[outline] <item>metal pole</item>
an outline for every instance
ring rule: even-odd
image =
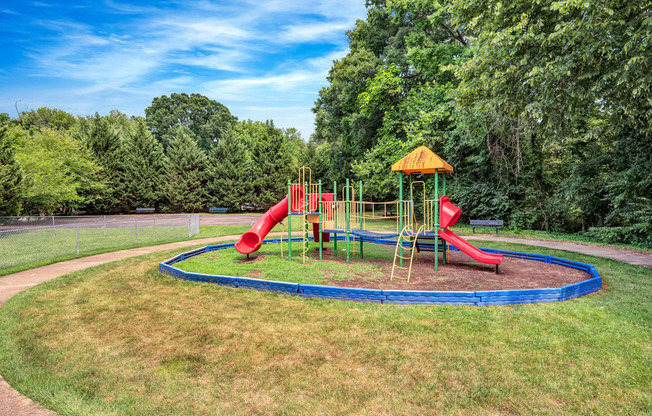
[[[80,235],[79,228],[79,224],[77,221],[76,228],[76,234],[77,254],[81,253],[80,252]]]
[[[443,247],[442,256],[442,265],[446,265],[447,259],[447,241],[442,239],[442,249]],[[446,171],[442,171],[442,196],[446,196]]]
[[[155,238],[156,235],[156,219],[154,216],[153,221],[153,232]]]
[[[292,253],[291,245],[292,243],[291,238],[292,228],[291,223],[291,219],[292,209],[291,211],[292,203],[291,182],[292,181],[288,180],[288,260],[291,261]]]
[[[403,229],[403,173],[401,170],[399,173],[399,232],[402,233]],[[402,243],[399,248],[400,259],[399,260],[399,266],[403,268],[403,248]],[[402,238],[402,236],[399,236],[399,242]]]
[[[138,221],[139,220],[135,219],[135,242],[138,243]]]
[[[444,170],[442,173],[442,192],[442,196],[445,196],[446,194],[446,173]]]
[[[347,263],[350,263],[350,202],[349,197],[350,193],[349,186],[349,180],[347,177],[346,182],[346,193],[345,191],[346,199],[345,209],[346,217],[346,243]]]
[[[359,192],[360,210],[359,208],[360,214],[360,222],[359,226],[362,231],[364,229],[363,224],[364,209],[363,202],[363,198],[362,194],[363,188],[362,180],[360,180],[359,183]],[[360,257],[362,260],[363,256],[363,239],[364,238],[360,237]]]
[[[308,243],[309,232],[308,212],[310,212],[310,205],[309,196],[310,198],[308,182],[304,180],[304,203],[303,212],[304,214],[303,219],[304,223],[302,227],[303,229],[303,244],[302,259],[305,265],[306,257],[307,257],[309,244]]]
[[[319,226],[318,224],[319,232],[319,257],[320,261],[322,260],[323,250],[323,246],[322,223],[322,216],[321,197],[322,193],[321,186],[322,188],[321,179],[318,183],[318,202],[317,200],[319,211]]]
[[[437,168],[435,171],[435,230],[434,259],[435,271],[438,271],[438,257],[439,235],[438,236],[439,229],[439,179],[438,181],[439,175]]]
[[[332,212],[333,217],[334,229],[337,229],[338,225],[337,218],[337,183],[335,180],[334,182],[333,188],[334,190],[333,202],[332,207],[333,207]],[[334,233],[334,257],[337,257],[337,233]]]
[[[191,221],[191,217],[189,214],[188,219],[188,238],[190,238],[192,236],[191,231],[191,226],[192,228]],[[136,221],[136,225],[137,227],[137,223]]]
[[[55,236],[56,236],[55,229],[55,219],[53,215],[52,218],[52,235]]]
[[[103,215],[103,233],[105,237],[106,235],[106,215]]]

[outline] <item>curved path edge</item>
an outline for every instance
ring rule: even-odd
[[[0,307],[14,295],[33,286],[66,274],[106,263],[156,252],[217,242],[237,239],[240,235],[229,235],[229,236],[206,238],[124,250],[95,255],[52,264],[0,277]],[[54,415],[55,413],[39,405],[15,390],[0,376],[0,416],[37,416]],[[269,233],[275,235],[280,233]]]
[[[56,263],[6,276],[0,278],[0,306],[14,295],[33,286],[66,274],[110,262],[155,252],[188,247],[222,241],[237,239],[240,235],[229,235],[229,236],[206,238],[112,252]],[[631,264],[652,268],[652,255],[597,246],[588,246],[567,242],[548,241],[488,236],[464,236],[465,239],[506,242],[515,243],[568,251],[616,260]],[[53,415],[53,412],[42,407],[13,389],[0,375],[0,416],[30,416]],[[270,236],[282,234],[280,233],[271,233]]]

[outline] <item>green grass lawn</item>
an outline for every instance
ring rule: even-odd
[[[301,255],[302,244],[298,242],[292,243],[292,262],[287,262],[287,242],[283,243],[284,258],[280,258],[280,244],[265,244],[255,254],[256,258],[248,262],[242,260],[244,256],[233,249],[220,250],[207,253],[173,265],[185,271],[198,273],[253,277],[267,280],[286,281],[307,284],[326,284],[325,276],[332,280],[345,281],[352,277],[358,278],[362,275],[372,278],[383,273],[378,267],[371,264],[358,263],[353,266],[357,272],[355,276],[350,273],[352,265],[330,261],[326,262],[321,262],[312,257],[318,248],[318,244],[314,243],[309,244],[310,255],[304,265]],[[384,259],[391,263],[394,253],[394,246],[384,246],[367,243],[364,247],[364,255],[366,259]],[[341,251],[345,246],[345,242],[338,241],[339,256],[346,259],[346,253]],[[329,248],[326,256],[330,258],[332,251],[332,243],[325,243]]]
[[[258,414],[443,414],[466,415],[649,414],[652,410],[652,270],[588,256],[533,247],[486,242],[484,246],[556,255],[594,264],[603,277],[606,289],[596,294],[558,303],[489,307],[368,304],[282,295],[182,281],[157,272],[158,262],[177,254],[179,250],[152,254],[92,268],[55,279],[14,296],[0,310],[0,373],[19,391],[61,414],[171,415]]]
[[[247,225],[227,225],[223,226],[201,226],[199,234],[188,239],[188,227],[154,227],[139,227],[137,243],[135,228],[107,228],[105,236],[103,228],[80,228],[80,250],[77,254],[77,229],[56,229],[53,233],[51,229],[33,230],[23,233],[4,233],[0,239],[0,277],[22,271],[62,261],[113,251],[194,239],[218,237],[230,235],[240,235],[251,228]],[[302,221],[296,220],[292,222],[292,231],[301,230]],[[281,232],[288,229],[279,224],[273,228],[270,232]]]
[[[30,231],[29,234],[6,237],[0,240],[0,277],[21,271],[58,262],[107,252],[179,241],[188,240],[187,227],[158,227],[155,236],[153,230],[143,227],[139,232],[138,244],[136,243],[134,229],[107,229],[106,237],[101,229],[80,229],[80,254],[76,253],[76,229],[59,229],[53,234],[51,230]],[[200,226],[200,233],[189,239],[207,238],[243,234],[250,226],[235,226]],[[282,226],[277,226],[271,232],[282,231]]]

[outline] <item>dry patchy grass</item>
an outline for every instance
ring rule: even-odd
[[[211,414],[566,414],[640,414],[650,410],[650,340],[650,270],[606,261],[600,269],[613,289],[606,293],[563,303],[496,307],[379,305],[312,299],[180,281],[157,272],[157,262],[173,253],[160,253],[114,263],[59,278],[13,297],[0,311],[0,371],[17,389],[62,414]],[[640,279],[631,272],[644,273],[644,290],[629,287]]]

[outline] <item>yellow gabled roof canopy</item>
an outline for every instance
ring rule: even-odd
[[[409,174],[433,174],[437,171],[448,172],[452,173],[454,171],[453,167],[428,148],[424,146],[420,146],[405,157],[392,165],[392,172],[401,172]]]

